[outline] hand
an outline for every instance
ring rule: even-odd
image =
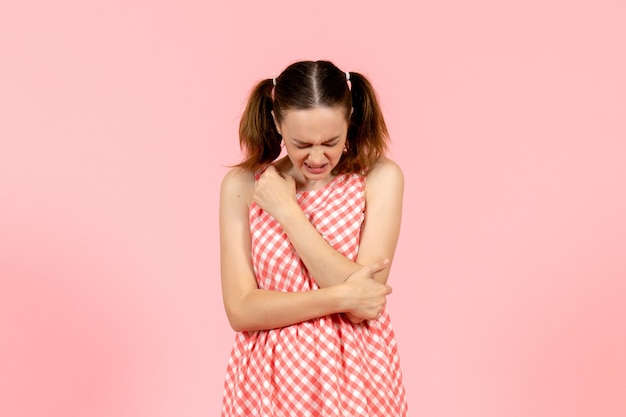
[[[260,176],[256,183],[253,195],[253,201],[263,209],[274,217],[280,222],[280,216],[288,210],[299,207],[296,200],[296,183],[294,178],[290,176],[283,177],[273,165],[270,165]]]
[[[378,318],[384,309],[386,304],[386,298],[392,291],[391,287],[385,284],[380,283],[373,279],[373,275],[377,272],[381,271],[388,267],[390,263],[388,260],[382,260],[361,268],[349,276],[344,283],[348,291],[348,295],[351,305],[346,312],[347,317],[354,323],[358,323],[364,320],[373,320]]]

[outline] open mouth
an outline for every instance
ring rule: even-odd
[[[306,164],[306,162],[304,165],[308,171],[314,174],[318,174],[323,173],[326,169],[328,165],[329,164],[315,165]]]

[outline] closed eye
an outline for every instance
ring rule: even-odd
[[[313,145],[312,144],[295,140],[293,140],[295,146],[299,149],[304,149],[309,147]],[[340,138],[334,138],[326,142],[322,143],[322,146],[332,147],[337,145],[340,141]]]

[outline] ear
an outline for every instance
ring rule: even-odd
[[[280,128],[280,126],[276,119],[274,111],[272,109],[271,113],[274,123],[275,126],[279,134],[282,135]]]

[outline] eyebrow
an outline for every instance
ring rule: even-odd
[[[292,141],[300,145],[307,145],[311,143],[307,142],[294,138],[292,138]],[[326,140],[323,142],[324,144],[336,141],[340,139],[341,137],[341,135],[336,136],[336,137]]]

